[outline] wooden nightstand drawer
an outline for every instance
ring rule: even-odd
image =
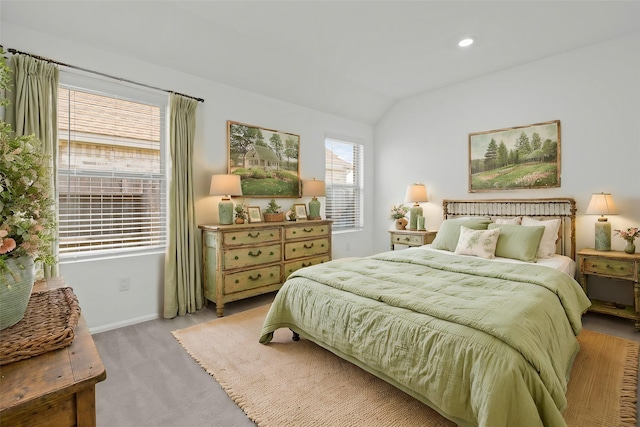
[[[224,269],[231,269],[252,266],[274,262],[279,262],[281,259],[281,245],[279,244],[255,247],[245,247],[234,249],[230,249],[224,252]]]
[[[415,235],[403,235],[394,233],[392,239],[395,244],[416,245],[422,245],[424,240],[423,236]]]
[[[285,235],[285,239],[288,240],[304,238],[313,237],[323,236],[327,236],[329,232],[329,226],[325,224],[320,225],[316,224],[313,225],[309,224],[310,225],[294,226],[286,228]]]
[[[330,261],[332,259],[328,254],[324,256],[316,257],[300,261],[290,262],[285,264],[285,279],[292,273],[298,269]]]
[[[224,280],[225,292],[228,294],[248,290],[279,283],[281,282],[281,274],[280,265],[276,265],[270,267],[253,269],[224,275]]]
[[[225,232],[223,235],[224,245],[228,246],[239,245],[255,244],[273,242],[279,242],[281,239],[281,229],[277,228],[265,229],[245,230],[236,232]]]
[[[583,274],[595,274],[614,277],[633,277],[635,264],[633,261],[627,261],[617,260],[595,257],[589,257],[584,259],[583,268]]]
[[[297,242],[285,243],[285,260],[288,260],[327,253],[329,250],[329,238],[322,238],[320,239],[315,239]]]

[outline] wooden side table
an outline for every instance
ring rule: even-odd
[[[636,331],[640,331],[640,286],[639,282],[640,270],[640,253],[630,254],[618,251],[599,251],[592,249],[583,249],[578,252],[578,280],[587,294],[588,276],[596,276],[629,281],[633,283],[634,303],[633,307],[626,307],[618,306],[612,302],[596,300],[591,299],[592,305],[588,310],[634,320]]]
[[[436,231],[420,230],[389,230],[390,236],[390,249],[395,251],[395,245],[398,244],[405,245],[411,247],[420,246],[431,243],[434,239],[437,233]]]
[[[94,427],[96,423],[95,400],[95,384],[106,379],[106,372],[84,319],[80,316],[72,343],[67,347],[47,352],[38,356],[4,365],[0,367],[0,426],[67,426]],[[63,279],[51,279],[46,282],[39,282],[34,285],[34,291],[57,288],[65,285]]]

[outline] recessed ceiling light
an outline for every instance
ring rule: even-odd
[[[461,47],[466,47],[471,45],[475,41],[471,38],[466,38],[462,40],[457,44]]]

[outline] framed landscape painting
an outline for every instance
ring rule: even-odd
[[[241,179],[242,192],[244,197],[297,198],[301,197],[301,184],[299,176],[300,135],[264,128],[237,122],[227,121],[228,149],[228,173],[240,175]]]
[[[521,189],[534,189],[560,187],[560,120],[469,134],[469,192],[476,192]]]

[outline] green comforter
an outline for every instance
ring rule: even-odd
[[[274,329],[287,327],[391,383],[432,407],[459,425],[502,426],[564,426],[562,412],[566,406],[566,387],[571,366],[578,349],[576,335],[581,331],[581,314],[591,304],[577,282],[564,273],[534,264],[509,264],[439,253],[419,248],[412,248],[363,258],[340,260],[302,269],[292,274],[277,295],[264,323],[260,342],[266,344],[271,340]]]

